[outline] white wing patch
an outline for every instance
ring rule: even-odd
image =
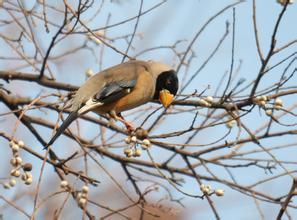
[[[86,105],[84,105],[79,109],[78,114],[81,115],[86,113],[94,109],[95,108],[99,107],[97,106],[102,106],[104,103],[96,101],[95,102],[93,98],[91,98],[84,104]]]

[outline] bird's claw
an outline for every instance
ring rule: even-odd
[[[123,122],[126,127],[126,128],[128,132],[129,133],[133,133],[131,132],[135,131],[135,129],[134,125],[130,122],[125,121]]]
[[[131,133],[135,131],[135,127],[134,126],[131,122],[127,122],[124,118],[120,113],[117,114],[113,111],[112,110],[109,114],[112,120],[113,119],[117,120],[121,122],[125,125],[125,126],[129,134],[130,133]]]

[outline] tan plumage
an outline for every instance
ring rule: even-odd
[[[134,60],[120,64],[102,71],[91,77],[78,89],[72,101],[71,112],[67,119],[62,124],[47,145],[47,146],[51,145],[68,126],[71,122],[81,115],[91,111],[93,111],[99,114],[103,114],[107,113],[114,116],[122,112],[136,107],[153,100],[156,95],[156,84],[161,85],[162,89],[162,84],[169,82],[168,86],[171,87],[170,83],[166,76],[161,79],[161,84],[156,82],[159,78],[160,74],[168,72],[171,78],[175,72],[168,66],[159,62]],[[173,93],[176,93],[178,84],[177,77],[173,76],[173,82],[175,87]],[[163,88],[167,90],[169,88]]]

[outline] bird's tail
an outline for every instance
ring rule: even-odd
[[[51,139],[47,144],[45,147],[45,149],[47,148],[55,142],[55,141],[64,131],[77,117],[78,119],[79,113],[75,111],[76,112],[71,112],[66,119],[57,130],[53,137]]]

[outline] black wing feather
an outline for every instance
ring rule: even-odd
[[[105,104],[110,103],[128,94],[130,89],[132,89],[134,88],[136,84],[136,80],[131,80],[127,81],[123,81],[113,82],[106,85],[101,91],[96,94],[95,93],[94,99]]]

